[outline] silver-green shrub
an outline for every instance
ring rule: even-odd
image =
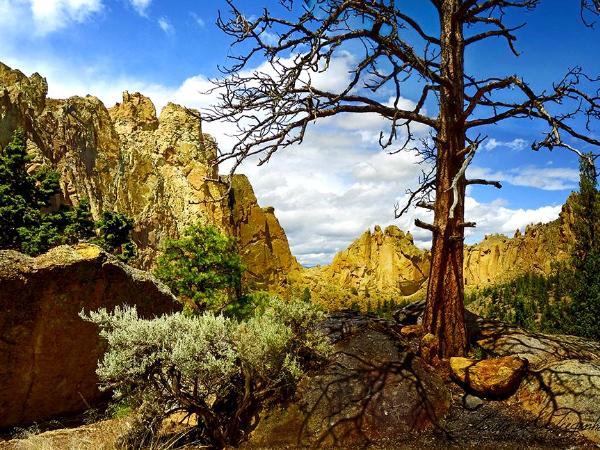
[[[291,392],[305,371],[322,360],[330,352],[330,347],[322,335],[314,329],[322,314],[309,304],[301,301],[284,302],[273,297],[264,309],[244,322],[207,312],[200,316],[190,316],[178,313],[149,320],[140,319],[135,308],[116,308],[112,314],[103,309],[87,314],[81,313],[81,317],[100,326],[100,336],[108,341],[108,349],[97,370],[103,389],[114,389],[117,399],[124,400],[135,406],[146,415],[144,419],[153,432],[161,419],[178,410],[198,417],[198,434],[208,444],[220,448],[241,443],[255,425],[261,407]]]

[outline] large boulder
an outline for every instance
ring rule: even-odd
[[[146,273],[123,264],[94,245],[82,244],[73,247],[61,245],[38,257],[33,258],[14,251],[0,250],[0,428],[44,420],[56,416],[83,411],[106,396],[98,390],[95,371],[106,344],[100,340],[96,326],[81,319],[78,314],[83,310],[88,311],[128,304],[136,306],[142,317],[149,317],[170,312],[179,307],[168,288]]]
[[[339,340],[335,345],[336,351],[324,369],[302,381],[294,400],[284,407],[272,410],[265,414],[245,447],[250,448],[286,448],[297,445],[316,447],[350,448],[392,438],[438,426],[443,419],[451,403],[451,396],[442,379],[417,356],[398,344],[392,325],[362,318],[353,319],[343,314],[328,319],[330,335]],[[338,327],[333,326],[337,320],[343,324]]]
[[[507,357],[493,358],[478,361],[470,358],[458,357],[450,358],[449,362],[453,377],[470,391],[484,397],[497,398],[509,395],[515,392],[519,386],[527,368],[527,360],[516,357],[506,356]]]
[[[473,336],[474,341],[490,356],[526,358],[529,362],[527,371],[516,393],[510,400],[533,415],[531,420],[538,426],[556,430],[556,433],[582,435],[600,444],[600,343],[575,336],[534,333],[498,322],[479,319],[477,323],[478,327]]]
[[[542,425],[551,425],[568,432],[580,431],[588,438],[600,444],[600,363],[580,360],[566,360],[549,364],[541,369],[530,372],[524,380],[516,396],[521,406],[534,414],[538,423]]]

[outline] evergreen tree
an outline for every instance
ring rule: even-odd
[[[0,153],[0,248],[14,249],[31,255],[35,255],[44,252],[53,246],[64,243],[68,240],[64,235],[64,227],[70,224],[64,210],[56,212],[51,211],[50,204],[52,197],[60,192],[58,173],[45,166],[31,174],[27,174],[26,164],[31,161],[31,157],[27,154],[25,134],[22,130],[16,130],[11,141]]]
[[[84,240],[95,234],[96,223],[94,221],[91,213],[89,201],[83,198],[75,208],[64,208],[65,223],[64,230],[66,236],[68,240],[73,241]]]
[[[97,224],[100,234],[100,238],[96,241],[104,250],[115,255],[125,263],[135,256],[135,248],[130,236],[133,229],[133,220],[124,214],[110,211],[103,211],[102,216]]]
[[[574,271],[574,286],[571,306],[572,332],[579,335],[596,339],[600,339],[600,328],[597,321],[600,315],[600,198],[597,187],[597,171],[590,154],[585,156],[580,163],[580,179],[579,190],[573,210],[574,216],[573,230],[576,237],[571,260]]]
[[[205,226],[197,224],[186,229],[182,238],[178,240],[167,240],[163,255],[159,257],[155,275],[169,286],[175,295],[189,308],[196,311],[213,310],[221,310],[229,303],[234,302],[241,297],[241,276],[244,269],[237,251],[235,241],[213,226]]]
[[[134,256],[134,246],[130,239],[130,233],[133,227],[133,220],[122,214],[104,211],[98,225],[93,220],[88,199],[82,199],[76,207],[61,205],[57,210],[53,210],[50,203],[53,196],[60,193],[59,174],[45,165],[30,175],[25,168],[32,158],[27,154],[25,133],[21,130],[16,130],[11,141],[0,153],[0,249],[13,249],[31,255],[38,255],[57,245],[75,243],[95,237],[95,227],[100,229],[100,238],[95,241],[107,251],[115,254],[121,259],[126,261]]]

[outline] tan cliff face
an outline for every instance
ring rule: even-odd
[[[291,254],[287,237],[276,216],[272,207],[260,208],[250,182],[245,175],[234,175],[232,181],[232,193],[230,205],[233,219],[233,225],[238,241],[238,248],[246,269],[244,275],[247,286],[256,289],[267,289],[275,287],[279,291],[284,291],[288,277],[293,276],[301,271],[301,266]]]
[[[368,230],[345,250],[337,254],[330,265],[306,269],[295,282],[300,288],[308,287],[314,300],[332,309],[350,307],[355,302],[364,310],[369,306],[374,309],[384,301],[392,299],[397,303],[409,301],[425,297],[430,265],[430,253],[419,249],[415,246],[409,233],[404,233],[393,225],[383,231],[376,225],[374,232]],[[545,224],[529,225],[523,235],[517,230],[513,238],[498,234],[486,236],[482,242],[464,248],[464,281],[467,289],[508,281],[524,273],[550,274],[556,262],[566,261],[570,254],[570,246],[574,239],[572,228],[574,194],[563,207],[558,220]]]
[[[570,244],[574,239],[572,228],[573,219],[572,206],[574,198],[573,193],[563,207],[558,219],[545,224],[528,225],[523,235],[518,229],[512,239],[502,235],[494,235],[486,236],[482,242],[465,248],[464,263],[465,286],[479,287],[508,281],[524,273],[536,273],[544,275],[550,275],[554,263],[565,261],[570,257]]]
[[[425,288],[430,267],[429,252],[418,249],[414,244],[412,236],[393,225],[382,231],[379,226],[375,226],[374,231],[367,230],[345,250],[337,254],[330,265],[305,270],[300,282],[309,288],[313,300],[332,309],[350,307],[353,303],[357,303],[364,309],[369,304],[373,309],[390,300],[397,301],[401,298],[416,294]]]
[[[191,224],[199,220],[213,224],[239,239],[244,263],[249,270],[248,279],[262,286],[276,286],[284,283],[286,274],[299,268],[289,249],[285,234],[271,210],[260,208],[247,178],[243,176],[234,176],[233,187],[228,196],[226,184],[219,181],[218,168],[210,163],[216,157],[217,146],[212,137],[203,133],[200,112],[170,103],[165,106],[158,117],[151,100],[138,93],[124,93],[122,102],[109,109],[96,97],[74,97],[64,100],[47,99],[47,81],[36,73],[29,77],[0,63],[0,147],[9,142],[13,131],[19,127],[26,130],[28,138],[28,152],[35,157],[29,170],[34,170],[42,164],[49,164],[59,172],[63,203],[76,204],[83,198],[89,199],[93,215],[97,219],[102,210],[118,211],[134,219],[133,239],[139,251],[134,265],[146,269],[151,268],[166,237],[177,238]]]

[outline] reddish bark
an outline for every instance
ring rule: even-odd
[[[461,22],[454,20],[454,15],[460,4],[460,0],[450,0],[442,3],[440,18],[442,51],[441,59],[443,75],[452,82],[449,86],[442,86],[440,94],[440,128],[437,138],[437,176],[432,249],[432,262],[429,280],[426,307],[423,319],[423,325],[426,332],[434,335],[439,343],[436,355],[441,358],[465,355],[468,346],[464,317],[463,251],[464,227],[464,204],[465,184],[464,177],[458,183],[459,199],[454,211],[454,218],[449,218],[451,206],[454,200],[451,186],[465,159],[465,132],[463,114],[464,87],[463,83],[464,65],[464,48]]]

